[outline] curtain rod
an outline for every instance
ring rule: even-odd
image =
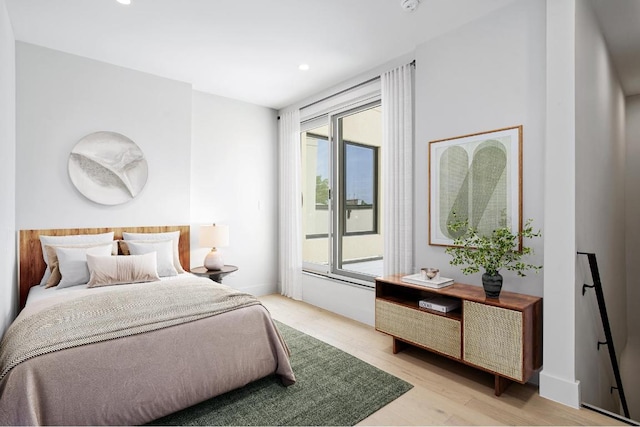
[[[300,106],[300,110],[304,109],[319,103],[336,96],[347,92],[357,88],[375,81],[380,79],[380,75],[370,79],[366,81],[360,83],[354,86],[347,88],[335,93],[315,101],[301,107]]]
[[[342,90],[338,92],[320,99],[305,105],[299,108],[301,110],[309,107],[324,101],[333,97],[344,93],[375,81],[380,79],[380,75],[375,77],[351,87]],[[417,65],[415,59],[408,64],[414,67]],[[280,120],[280,116],[278,116],[277,119]]]
[[[304,109],[324,101],[333,97],[344,93],[362,86],[380,79],[380,75],[375,77],[351,87],[345,89],[331,95],[325,97],[316,101],[310,103],[301,107],[300,106],[300,110]],[[408,64],[415,67],[416,63],[415,59]]]

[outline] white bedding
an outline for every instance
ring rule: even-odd
[[[84,285],[80,285],[62,288],[53,287],[47,288],[40,285],[36,285],[30,288],[25,306],[53,297],[58,297],[70,294],[76,295],[77,292],[82,291],[88,291],[89,289],[85,283]],[[166,281],[175,280],[186,275],[191,276],[191,273],[182,273],[175,276],[160,277],[160,281]],[[103,287],[91,288],[91,292],[107,292],[114,287],[112,286],[107,286]],[[145,282],[147,283],[129,284],[125,286],[150,286],[154,282]],[[116,286],[123,286],[121,285],[113,285]]]

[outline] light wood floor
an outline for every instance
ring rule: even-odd
[[[546,399],[539,396],[537,387],[514,383],[499,397],[494,396],[493,388],[494,380],[493,376],[423,350],[411,348],[396,355],[392,354],[392,339],[372,327],[302,302],[295,301],[278,295],[268,295],[260,298],[275,319],[330,344],[412,384],[414,388],[408,392],[362,421],[359,425],[625,425],[616,420],[586,409],[574,409]]]

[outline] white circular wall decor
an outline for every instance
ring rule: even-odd
[[[68,170],[70,178],[77,190],[90,200],[103,205],[115,205],[124,203],[136,197],[142,190],[146,183],[148,175],[148,166],[142,151],[132,140],[121,134],[115,132],[99,131],[85,136],[76,144],[70,154],[68,164]]]

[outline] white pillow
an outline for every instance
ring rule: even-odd
[[[56,247],[56,252],[58,259],[60,273],[62,277],[56,289],[85,284],[89,281],[90,277],[87,262],[87,254],[99,256],[111,256],[112,244],[108,244],[86,248],[87,247],[72,247],[66,248],[60,247]]]
[[[45,285],[46,288],[57,286],[61,279],[61,273],[60,275],[59,265],[56,248],[60,247],[64,248],[75,247],[82,247],[86,248],[104,245],[106,243],[85,243],[87,244],[67,245],[45,245],[45,252],[48,258],[50,272],[50,276]],[[118,241],[112,241],[112,255],[118,255]]]
[[[90,279],[88,283],[88,287],[95,287],[156,281],[160,280],[157,271],[157,257],[155,252],[142,255],[116,256],[96,256],[87,254],[87,262],[90,273]]]
[[[178,273],[174,266],[173,253],[173,249],[174,245],[172,240],[167,240],[163,241],[127,241],[127,246],[131,255],[141,255],[156,251],[157,261],[157,268],[158,276],[162,277],[171,276],[176,276]]]
[[[46,266],[45,272],[39,284],[44,286],[47,282],[51,273],[51,271],[45,247],[47,245],[63,245],[76,244],[112,242],[114,238],[114,232],[108,232],[100,234],[76,235],[54,236],[41,235],[40,239],[42,250],[43,258],[45,262]]]
[[[123,240],[127,241],[132,240],[157,241],[172,240],[174,244],[173,249],[173,263],[175,270],[179,273],[184,273],[185,271],[181,265],[179,255],[179,247],[180,231],[176,231],[172,232],[152,233],[137,233],[123,232]]]

